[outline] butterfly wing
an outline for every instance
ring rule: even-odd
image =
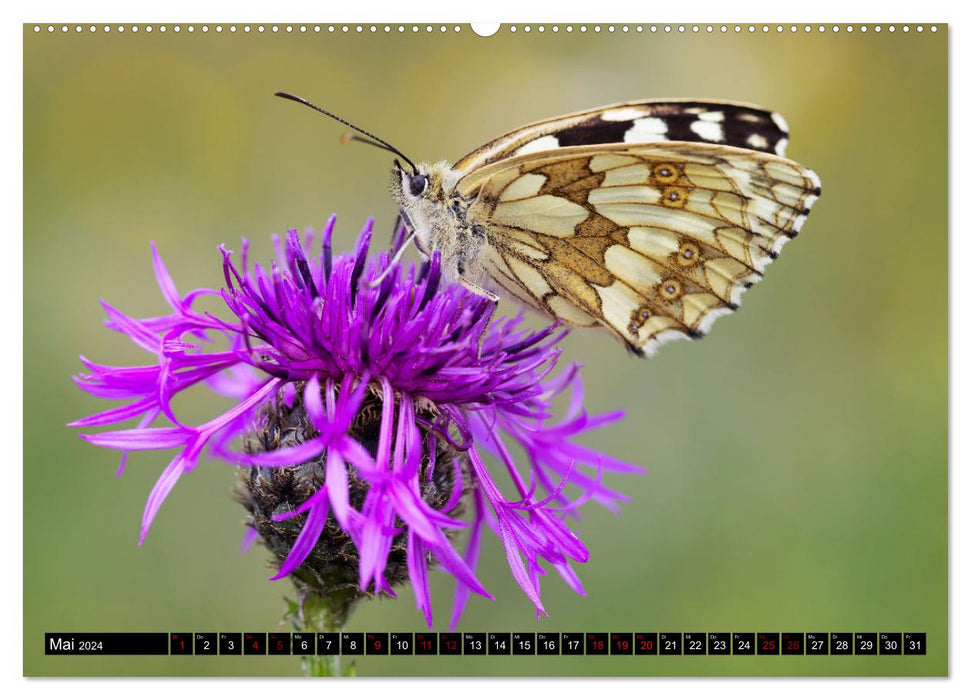
[[[702,143],[671,142],[645,145],[615,144],[566,148],[514,157],[470,172],[457,184],[461,195],[475,199],[468,216],[483,226],[487,241],[481,259],[482,268],[500,285],[535,307],[575,325],[604,325],[638,354],[651,354],[663,341],[703,336],[716,318],[737,308],[742,292],[756,282],[787,241],[797,234],[820,190],[819,179],[809,168],[768,153]]]
[[[759,107],[740,103],[688,100],[655,100],[630,102],[601,107],[530,124],[502,136],[477,149],[457,162],[454,167],[459,171],[468,172],[513,156],[575,146],[620,143],[655,143],[668,141],[712,143],[760,151],[783,156],[788,142],[788,128],[782,116]]]

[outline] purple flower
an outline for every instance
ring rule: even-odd
[[[427,568],[433,559],[456,579],[453,630],[471,592],[492,598],[475,575],[484,524],[499,536],[516,582],[543,615],[539,578],[551,566],[579,595],[584,591],[571,563],[588,561],[588,550],[566,522],[590,498],[613,510],[625,497],[602,484],[603,471],[639,472],[644,470],[573,442],[580,433],[621,419],[619,412],[592,418],[584,410],[579,368],[573,364],[553,377],[565,331],[555,324],[536,332],[520,329],[521,317],[491,320],[493,302],[441,279],[438,253],[421,266],[392,264],[387,253],[368,258],[372,222],[367,224],[352,255],[331,256],[332,216],[324,231],[319,255],[312,255],[313,235],[274,238],[278,260],[267,269],[249,262],[245,240],[239,262],[222,246],[224,288],[179,293],[153,243],[154,272],[171,314],[135,320],[105,302],[108,327],[124,334],[154,357],[150,365],[112,368],[80,358],[88,371],[74,378],[85,392],[123,404],[71,424],[89,428],[138,418],[137,427],[81,436],[91,443],[123,451],[120,473],[130,450],[179,449],[149,494],[142,521],[140,544],[165,499],[182,475],[195,469],[203,449],[242,468],[240,499],[251,513],[248,540],[258,536],[278,558],[277,579],[290,576],[299,584],[343,591],[347,601],[373,593],[394,594],[392,585],[409,579],[429,627],[432,620]],[[177,394],[201,383],[236,402],[231,409],[200,425],[186,425],[171,405]],[[227,321],[192,308],[201,297],[221,297],[229,312]],[[569,397],[564,415],[557,420],[552,404],[561,393]],[[458,532],[470,530],[462,554],[453,545]],[[526,463],[515,464],[510,451],[512,444],[524,451]]]

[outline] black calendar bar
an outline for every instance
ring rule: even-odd
[[[540,655],[551,656],[629,656],[632,663],[647,662],[637,656],[760,656],[767,662],[778,656],[900,656],[927,655],[927,634],[919,632],[656,632],[597,631],[593,632],[504,632],[435,633],[431,632],[308,633],[262,632],[77,633],[45,633],[45,655],[122,655],[221,656],[322,655],[378,655],[450,656],[473,655],[504,656]]]

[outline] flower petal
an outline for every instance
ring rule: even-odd
[[[304,526],[279,570],[270,580],[278,580],[289,575],[299,567],[307,558],[316,544],[322,532],[327,519],[328,511],[328,501],[323,495],[326,487],[322,486],[312,499],[312,504],[309,508],[306,522]]]
[[[140,536],[138,544],[142,544],[157,513],[165,499],[174,487],[184,470],[184,460],[181,453],[169,463],[156,482],[147,500],[143,515]]]
[[[414,591],[417,607],[422,611],[428,627],[432,629],[432,614],[425,549],[421,539],[417,537],[414,531],[408,531],[407,559],[409,575]]]

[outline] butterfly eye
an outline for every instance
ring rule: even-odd
[[[427,189],[427,180],[426,176],[420,173],[418,173],[409,179],[409,188],[411,195],[416,197],[422,194]]]

